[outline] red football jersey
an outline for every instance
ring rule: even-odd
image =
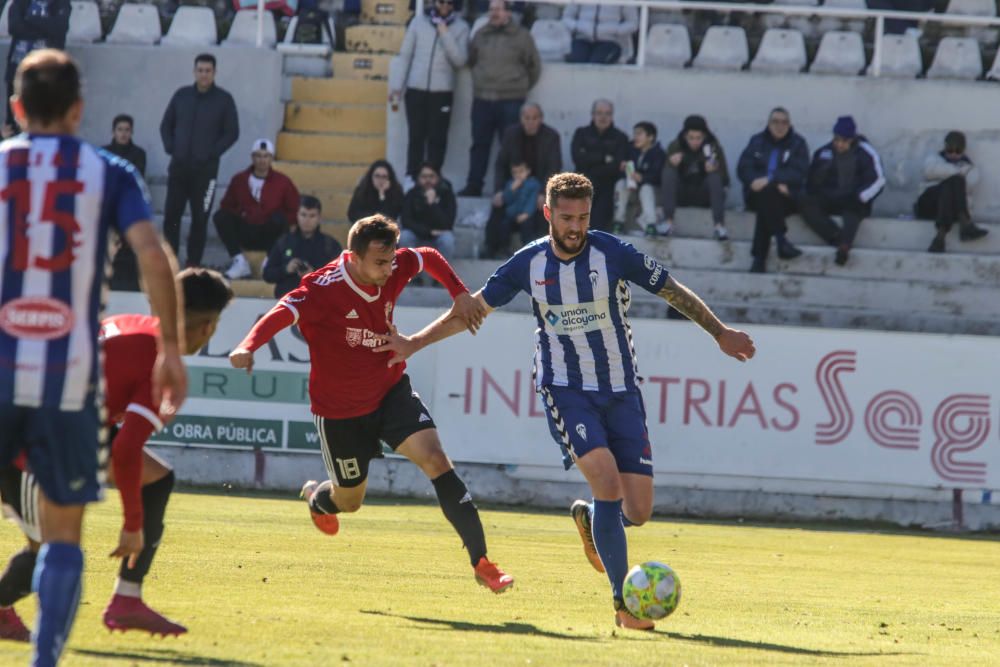
[[[396,300],[408,282],[423,269],[423,258],[417,250],[402,248],[396,251],[392,275],[383,287],[357,285],[344,265],[352,255],[348,250],[322,268],[304,277],[299,287],[282,297],[278,303],[291,311],[309,348],[311,361],[309,388],[313,413],[331,419],[349,418],[374,412],[387,392],[403,375],[405,363],[388,367],[388,353],[375,353],[371,350],[379,344],[373,335],[388,333]]]

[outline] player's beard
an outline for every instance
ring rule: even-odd
[[[551,235],[552,241],[560,251],[569,255],[575,255],[582,251],[586,238],[586,232],[576,232],[577,238],[575,241],[568,239],[569,233],[564,234],[560,236],[553,233]]]

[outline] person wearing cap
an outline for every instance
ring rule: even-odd
[[[942,150],[928,156],[924,161],[922,191],[914,207],[915,216],[919,219],[934,220],[937,232],[928,249],[930,253],[945,253],[945,239],[954,224],[958,223],[960,241],[974,241],[987,235],[988,230],[972,223],[970,212],[970,192],[980,181],[979,170],[966,153],[966,136],[962,131],[952,130],[946,134]]]
[[[214,223],[219,236],[231,258],[231,263],[225,274],[230,279],[242,279],[251,276],[251,267],[242,250],[270,251],[275,242],[295,224],[299,207],[299,192],[289,177],[273,169],[274,145],[269,139],[259,139],[253,142],[251,150],[252,165],[233,176],[214,218]]]
[[[863,219],[870,215],[874,199],[882,192],[886,182],[880,158],[877,152],[864,136],[858,134],[856,124],[852,116],[847,115],[838,117],[833,128],[833,140],[819,148],[813,155],[807,179],[806,190],[799,203],[800,212],[806,224],[827,243],[836,247],[835,262],[841,266],[845,265],[857,231]],[[830,215],[841,215],[843,224],[839,226]]]
[[[165,151],[170,157],[164,213],[164,235],[177,255],[180,247],[181,219],[188,204],[191,210],[191,223],[187,246],[186,266],[200,266],[205,246],[208,217],[214,198],[220,158],[239,138],[238,114],[232,95],[215,84],[216,59],[212,54],[203,53],[196,56],[194,70],[195,84],[178,88],[168,104],[160,125],[160,133]]]
[[[771,109],[766,129],[751,137],[738,162],[737,173],[743,185],[744,197],[748,209],[757,213],[751,251],[753,261],[750,271],[754,273],[765,273],[772,236],[776,242],[779,259],[790,260],[803,254],[786,237],[787,229],[786,218],[796,210],[796,199],[804,187],[809,167],[809,152],[807,142],[792,127],[789,111],[782,107]]]
[[[667,158],[662,172],[660,199],[666,223],[665,235],[671,231],[677,206],[710,208],[715,227],[714,235],[717,240],[724,241],[728,239],[725,223],[725,207],[726,189],[730,183],[728,167],[722,145],[710,130],[704,117],[697,115],[691,115],[684,119],[682,128],[676,137],[667,147]]]

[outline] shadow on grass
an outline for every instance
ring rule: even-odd
[[[597,639],[579,635],[572,635],[542,630],[530,623],[506,622],[502,624],[487,624],[441,619],[394,614],[373,610],[361,610],[361,613],[407,620],[433,626],[446,627],[454,630],[487,632],[501,634],[529,635],[533,636],[576,641],[598,641]]]
[[[655,634],[661,634],[671,639],[676,640],[728,648],[751,649],[816,657],[858,657],[881,656],[912,655],[907,653],[895,652],[870,652],[830,651],[785,645],[766,642],[759,642],[699,634],[687,634],[669,631]]]
[[[161,663],[175,665],[189,665],[203,667],[263,667],[262,663],[206,657],[172,649],[164,649],[151,648],[135,650],[124,650],[118,651],[110,650],[72,649],[68,652],[84,656],[110,661],[115,660],[146,663]]]

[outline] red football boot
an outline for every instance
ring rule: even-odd
[[[495,593],[503,593],[514,585],[514,578],[505,573],[494,563],[490,561],[484,556],[479,561],[474,568],[476,581],[481,585],[488,588]]]
[[[115,594],[103,614],[104,625],[110,630],[140,630],[148,632],[152,635],[158,635],[165,636],[169,635],[178,636],[187,632],[185,627],[168,619],[150,608],[139,598]]]
[[[0,639],[7,639],[15,641],[26,642],[30,642],[30,632],[24,624],[12,606],[0,609]]]
[[[326,534],[333,536],[339,532],[339,520],[336,514],[323,514],[313,511],[311,504],[311,500],[317,489],[321,484],[315,480],[308,480],[302,487],[300,493],[300,498],[304,498],[309,506],[310,514],[312,520],[317,529]]]

